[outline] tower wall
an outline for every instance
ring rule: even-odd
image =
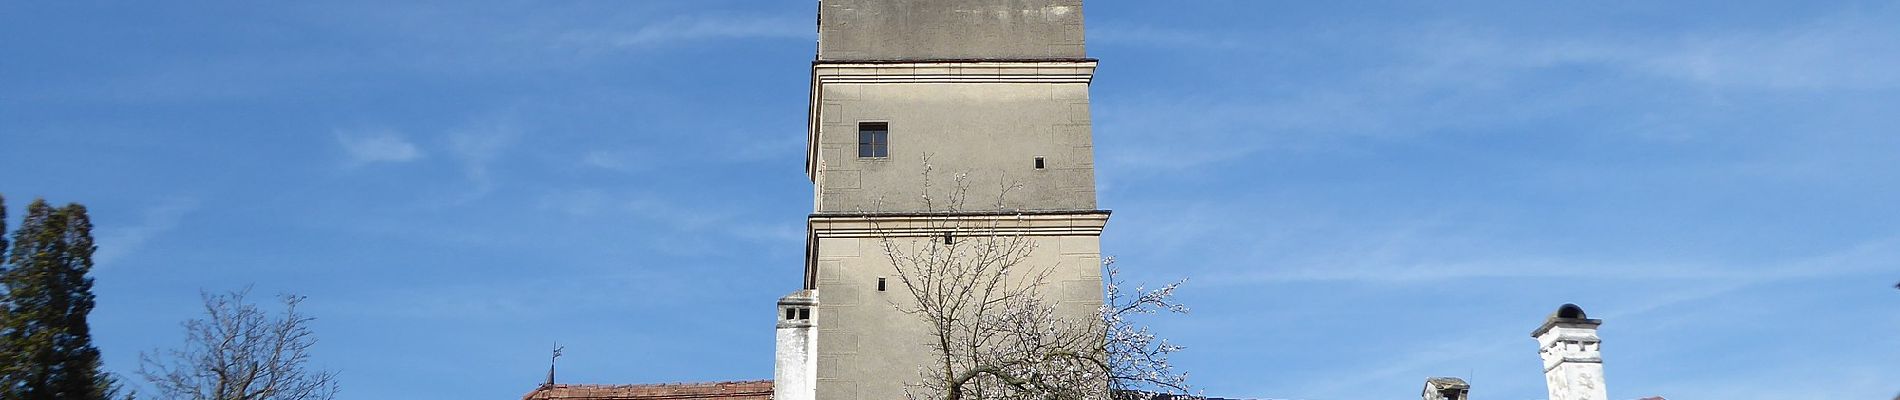
[[[824,298],[819,307],[817,399],[903,399],[905,385],[921,382],[934,354],[931,350],[929,325],[919,316],[903,312],[916,306],[916,301],[895,276],[896,270],[884,249],[886,239],[899,248],[928,245],[923,242],[940,240],[939,232],[947,226],[941,217],[863,216],[813,216],[813,230],[816,234],[816,286]],[[1059,314],[1073,318],[1091,318],[1101,303],[1099,234],[1108,217],[1105,213],[1080,214],[967,216],[966,222],[951,225],[973,227],[1001,236],[1024,238],[1035,245],[1015,277],[1038,271],[1047,271],[1050,278],[1042,288],[1043,299],[1055,302]],[[877,279],[886,278],[886,290],[877,290]]]
[[[1012,276],[1048,271],[1041,294],[1065,318],[1093,318],[1102,299],[1099,238],[1109,213],[1097,209],[1088,94],[1096,63],[1084,57],[1081,0],[821,0],[819,9],[819,49],[812,73],[806,171],[814,186],[805,287],[823,295],[815,313],[815,398],[827,400],[882,400],[906,398],[905,385],[920,383],[933,355],[928,321],[902,311],[916,307],[884,245],[924,246],[946,234],[1020,238],[1034,247]]]
[[[958,209],[996,211],[999,197],[1005,210],[1092,210],[1096,208],[1088,87],[1094,68],[1094,62],[1024,63],[985,63],[906,65],[822,65],[818,67],[811,148],[816,213],[909,212],[947,211],[946,198],[956,174],[967,176],[968,199]],[[878,123],[888,129],[888,154],[883,157],[859,157],[859,130],[867,123]],[[930,189],[938,193],[935,206],[923,204],[925,155],[932,171]]]
[[[1085,56],[1081,0],[821,0],[819,14],[820,33],[818,60],[936,60],[1081,58]]]

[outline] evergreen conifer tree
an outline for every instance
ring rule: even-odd
[[[0,195],[0,269],[4,269],[4,263],[7,258],[8,242],[6,238],[6,211],[4,195]],[[4,320],[4,310],[0,310],[0,320]]]
[[[4,267],[0,267],[0,288],[5,292],[0,298],[0,356],[4,366],[0,376],[0,400],[90,400],[107,398],[113,387],[110,376],[102,372],[99,351],[91,343],[87,316],[95,304],[89,273],[95,248],[90,232],[92,226],[83,206],[72,204],[56,209],[41,199],[28,205],[24,219],[13,235],[12,250],[6,254]]]
[[[5,326],[11,325],[12,318],[7,305],[11,303],[6,298],[4,288],[0,286],[0,383],[7,386],[0,386],[0,394],[11,393],[8,389],[15,375],[15,353],[11,344],[5,336]],[[10,268],[7,236],[6,221],[6,208],[4,202],[4,196],[0,196],[0,275],[4,275]],[[0,398],[11,398],[1,394]]]

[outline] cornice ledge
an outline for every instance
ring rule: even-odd
[[[1110,214],[1107,210],[1078,210],[1057,212],[967,213],[882,213],[814,214],[810,217],[808,226],[813,236],[820,238],[926,237],[952,233],[964,236],[1099,236],[1105,227]]]
[[[814,64],[813,77],[815,84],[914,83],[1070,83],[1091,84],[1097,63],[1093,61],[1040,61],[1000,60],[963,62],[923,61],[900,63],[840,63]]]

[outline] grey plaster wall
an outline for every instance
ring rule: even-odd
[[[963,210],[993,210],[1000,197],[1006,210],[1092,210],[1096,208],[1093,157],[1087,83],[920,83],[916,84],[825,84],[820,113],[817,213],[945,211],[942,202],[931,209],[922,202],[924,155],[930,155],[932,189],[940,198],[953,187],[951,176],[965,173],[969,194]],[[887,122],[889,129],[889,156],[884,158],[859,158],[857,133],[861,122]],[[1044,169],[1034,168],[1035,157],[1044,157]],[[999,196],[1011,185],[1008,196]]]
[[[876,400],[905,399],[904,385],[922,381],[921,369],[931,361],[929,326],[917,316],[900,311],[915,306],[915,301],[895,277],[895,269],[883,251],[882,238],[825,238],[818,243],[818,291],[822,299],[815,317],[818,323],[817,398],[824,400]],[[1044,289],[1044,298],[1057,302],[1059,313],[1070,318],[1090,318],[1101,304],[1099,236],[1045,236],[1031,238],[1037,246],[1023,265],[1048,270],[1051,277]],[[932,238],[895,238],[902,247],[912,246],[909,241],[936,240]],[[876,291],[877,277],[887,277],[887,291]],[[1015,270],[1026,275],[1031,267]]]
[[[1081,0],[821,0],[818,60],[916,60],[939,59],[1065,59],[1085,57],[1082,7]]]

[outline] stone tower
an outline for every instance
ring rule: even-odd
[[[1538,342],[1547,382],[1550,400],[1607,400],[1599,337],[1596,331],[1603,321],[1599,319],[1589,319],[1580,307],[1573,304],[1564,304],[1531,334]]]
[[[779,399],[882,400],[905,398],[904,384],[917,382],[930,355],[927,326],[917,317],[899,310],[914,301],[892,276],[896,270],[882,246],[885,240],[919,241],[952,240],[963,226],[985,226],[985,233],[1026,238],[1035,248],[1025,262],[1050,273],[1042,293],[1064,313],[1087,318],[1101,302],[1099,237],[1110,213],[1096,208],[1088,89],[1097,63],[1084,54],[1082,0],[820,0],[818,53],[812,66],[807,169],[814,193],[802,292],[786,301],[815,305],[809,322],[781,324],[780,354],[815,354],[815,364],[780,361],[779,385],[800,388]],[[808,324],[815,328],[815,340],[805,343],[791,329]],[[947,193],[963,189],[965,204],[950,204]],[[807,364],[811,371],[783,371]]]

